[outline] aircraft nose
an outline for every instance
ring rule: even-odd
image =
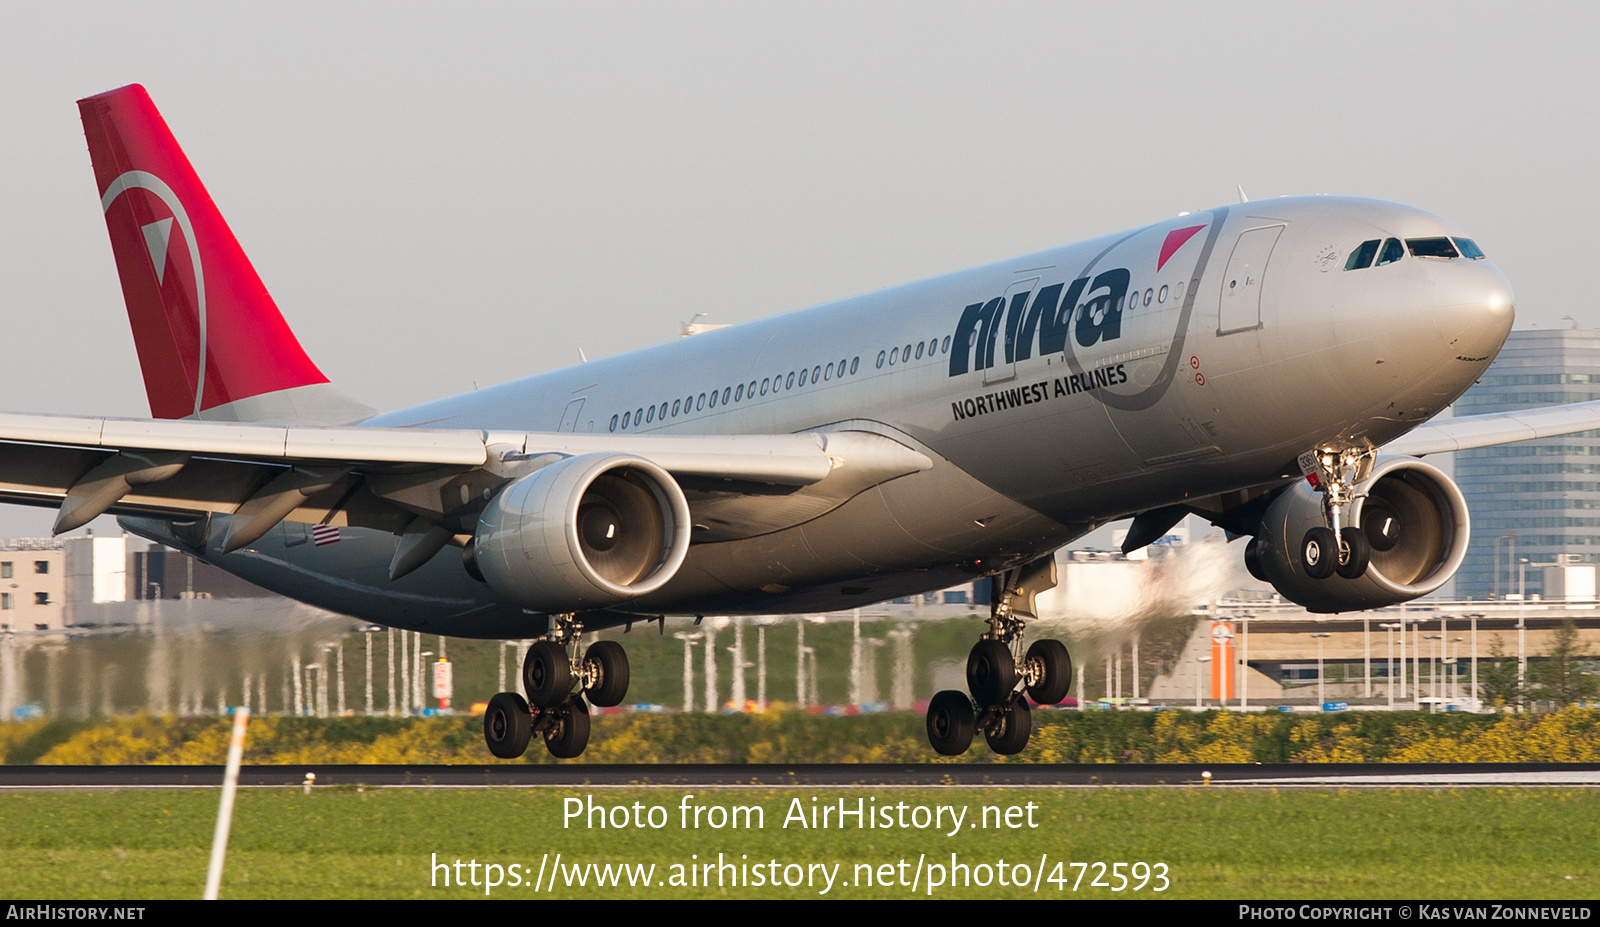
[[[1514,298],[1510,284],[1498,268],[1481,261],[1469,264],[1451,262],[1453,266],[1441,269],[1449,272],[1434,276],[1433,314],[1439,334],[1444,338],[1452,353],[1462,360],[1473,360],[1494,355],[1503,344],[1514,323]]]

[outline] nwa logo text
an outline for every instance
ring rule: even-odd
[[[1078,345],[1087,348],[1099,342],[1120,339],[1123,303],[1129,287],[1130,272],[1123,268],[1108,269],[1092,278],[1082,277],[1069,284],[1055,283],[1038,290],[1014,293],[1008,303],[1004,295],[965,307],[953,338],[949,375],[954,376],[996,366],[997,345],[1003,332],[1002,362],[1009,363],[1030,358],[1037,343],[1039,357],[1064,351],[1069,331]]]

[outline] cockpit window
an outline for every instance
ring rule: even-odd
[[[1476,260],[1481,260],[1485,258],[1484,254],[1478,246],[1472,240],[1463,238],[1454,238],[1453,240],[1460,250],[1461,254],[1465,257]]]
[[[1371,266],[1377,253],[1380,242],[1379,240],[1370,240],[1363,243],[1351,252],[1345,266],[1346,270],[1364,269]]]
[[[1401,259],[1404,254],[1404,248],[1399,240],[1391,238],[1385,241],[1376,265],[1381,266],[1395,262]]]
[[[1406,239],[1406,243],[1412,256],[1420,258],[1429,258],[1452,259],[1461,256],[1450,239],[1442,237],[1434,238]]]

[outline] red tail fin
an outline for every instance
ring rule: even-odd
[[[202,417],[241,418],[235,402],[263,397],[244,406],[258,412],[283,408],[285,416],[309,397],[273,403],[267,395],[328,382],[302,348],[143,86],[132,85],[78,101],[153,416],[160,418]]]

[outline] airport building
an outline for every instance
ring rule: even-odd
[[[185,554],[125,535],[89,536],[54,539],[28,538],[0,539],[0,632],[53,631],[74,627],[91,627],[114,623],[123,616],[116,604],[157,599],[225,599],[276,598],[276,595]]]
[[[1512,595],[1587,598],[1595,596],[1595,565],[1600,562],[1600,435],[1600,431],[1460,452],[1455,455],[1455,478],[1466,497],[1472,520],[1471,542],[1466,559],[1455,580],[1455,597],[1479,599]],[[1453,407],[1458,416],[1600,400],[1600,330],[1577,329],[1513,331],[1493,366]]]
[[[0,545],[0,631],[54,631],[69,624],[67,612],[67,570],[65,552],[60,542],[42,539],[21,539]]]

